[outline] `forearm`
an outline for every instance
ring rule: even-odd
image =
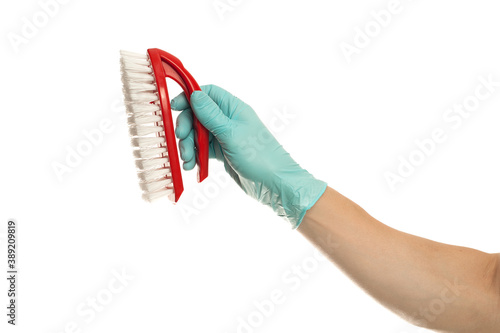
[[[500,290],[496,273],[498,265],[498,256],[471,249],[443,244],[407,234],[386,226],[369,215],[360,207],[329,187],[326,192],[308,212],[298,230],[322,250],[334,262],[363,289],[388,308],[413,323],[446,332],[498,332],[500,328],[498,320],[494,323],[494,317],[498,318]]]

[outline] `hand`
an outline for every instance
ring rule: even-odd
[[[221,88],[213,85],[202,86],[202,91],[195,91],[190,98],[191,105],[198,119],[210,131],[209,150],[210,158],[215,158],[224,163],[225,169],[234,180],[248,195],[273,208],[276,213],[289,221],[293,228],[297,228],[307,210],[312,207],[326,189],[326,183],[316,179],[293,160],[264,125],[250,106]],[[183,92],[172,100],[171,105],[173,110],[182,111],[177,120],[176,135],[180,140],[179,145],[181,158],[184,162],[183,167],[186,171],[193,169],[196,163],[192,110]]]

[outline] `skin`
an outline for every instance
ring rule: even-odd
[[[500,333],[500,254],[490,254],[468,248],[443,244],[402,232],[383,224],[371,216],[359,206],[333,189],[327,188],[326,192],[306,214],[298,230],[303,235],[316,246],[334,263],[364,290],[384,306],[413,324],[439,332],[453,332]]]

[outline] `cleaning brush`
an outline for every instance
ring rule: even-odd
[[[143,191],[143,199],[149,202],[166,195],[172,202],[177,202],[183,191],[183,184],[176,142],[166,78],[170,78],[180,85],[189,101],[192,92],[201,89],[194,79],[175,56],[159,49],[149,49],[145,55],[121,50],[121,69],[124,95],[130,134],[140,187]],[[203,181],[208,175],[208,132],[196,118],[193,113],[193,124],[195,132],[196,158],[198,166],[198,182]]]

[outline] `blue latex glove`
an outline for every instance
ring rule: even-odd
[[[316,179],[309,173],[300,167],[283,148],[260,120],[254,110],[242,101],[219,87],[211,85],[201,87],[203,91],[195,91],[191,97],[191,105],[198,119],[210,131],[209,152],[211,157],[223,162],[226,170],[243,191],[260,202],[269,206],[280,216],[288,220],[294,229],[299,226],[307,210],[313,206],[326,189],[326,183]],[[179,145],[181,158],[184,162],[183,166],[185,170],[192,170],[196,164],[192,112],[191,108],[183,92],[171,101],[172,110],[182,111],[177,120],[176,135],[180,140]]]

